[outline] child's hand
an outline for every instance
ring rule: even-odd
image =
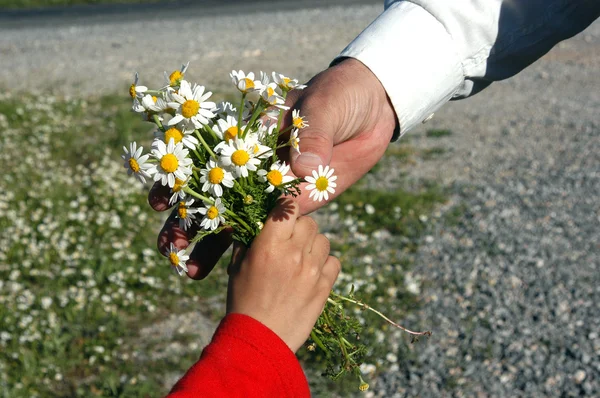
[[[291,200],[283,198],[271,213],[261,232],[246,252],[241,246],[234,247],[234,255],[229,269],[228,312],[246,314],[261,322],[272,330],[295,352],[301,347],[308,337],[327,300],[330,291],[340,271],[341,266],[338,259],[329,255],[330,246],[328,239],[324,235],[318,234],[318,227],[314,220],[306,216],[299,216],[299,206]]]

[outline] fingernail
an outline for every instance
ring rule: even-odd
[[[304,152],[297,158],[295,162],[296,166],[300,166],[306,168],[316,169],[320,165],[324,165],[324,161],[317,155],[309,152]]]

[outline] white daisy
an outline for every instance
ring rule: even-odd
[[[194,203],[194,199],[191,199],[186,202],[180,201],[177,210],[177,218],[179,218],[179,228],[185,230],[186,230],[190,227],[192,223],[195,218],[194,214],[199,212],[199,208],[190,206]]]
[[[272,74],[273,80],[282,90],[286,90],[288,91],[292,89],[302,89],[306,88],[306,85],[298,84],[298,79],[292,79],[283,75],[279,73],[273,72]]]
[[[334,182],[338,177],[333,175],[334,169],[326,165],[324,169],[322,165],[319,165],[318,172],[313,169],[312,176],[306,176],[305,179],[309,184],[305,188],[311,192],[308,198],[312,198],[315,201],[329,200],[329,193],[333,194],[335,192],[334,188],[338,185]]]
[[[240,130],[237,125],[237,116],[229,115],[224,118],[219,118],[213,126],[213,130],[221,140],[228,141],[236,138],[240,132]]]
[[[185,124],[187,129],[200,129],[204,125],[208,124],[209,120],[216,115],[211,111],[215,109],[215,102],[206,101],[212,94],[212,92],[204,92],[206,87],[197,85],[192,86],[185,80],[181,80],[178,92],[173,91],[169,93],[173,102],[168,102],[168,106],[176,110],[176,114],[168,123],[169,127],[175,125],[181,122]]]
[[[201,175],[200,182],[203,183],[202,190],[204,192],[209,192],[214,196],[219,197],[223,195],[223,189],[221,185],[230,188],[232,188],[234,184],[234,179],[232,173],[221,167],[218,163],[211,159],[207,164],[207,168],[201,169]]]
[[[165,143],[168,143],[170,139],[174,140],[175,144],[182,142],[184,146],[190,149],[195,149],[199,145],[199,141],[193,134],[195,130],[186,129],[183,125],[181,130],[177,126],[173,126],[168,129],[164,132],[157,130],[154,134],[155,138],[163,139]]]
[[[292,113],[292,123],[294,127],[298,129],[302,129],[309,126],[306,120],[304,120],[304,117],[300,116],[299,111],[300,110],[295,109]]]
[[[301,152],[299,146],[300,139],[299,136],[299,130],[295,128],[291,131],[290,137],[290,141],[289,139],[290,146],[297,150],[297,151],[300,155]]]
[[[148,111],[156,113],[160,113],[165,111],[168,107],[167,102],[163,98],[150,95],[151,94],[147,94],[140,98],[142,99],[136,98],[134,100],[133,107],[132,107],[134,111],[139,113]]]
[[[173,268],[180,276],[189,271],[187,267],[186,262],[189,258],[185,250],[177,250],[177,249],[172,242],[166,254]]]
[[[242,139],[237,138],[228,142],[223,141],[215,147],[215,152],[219,153],[221,162],[224,166],[233,168],[233,174],[236,179],[241,176],[246,177],[248,176],[248,170],[252,171],[256,171],[257,167],[260,163],[260,160],[254,156],[254,143],[249,144]]]
[[[214,112],[214,113],[219,114],[223,114],[226,116],[233,116],[237,117],[237,108],[231,103],[227,101],[223,101],[216,104],[216,108]]]
[[[147,86],[137,85],[139,79],[137,71],[135,74],[134,83],[130,86],[129,91],[130,96],[134,99],[141,97],[148,89]]]
[[[269,183],[269,186],[265,190],[265,192],[269,193],[273,192],[275,188],[279,188],[280,186],[285,184],[295,179],[291,176],[285,175],[290,171],[290,167],[284,163],[274,162],[276,163],[272,164],[269,171],[262,169],[257,172],[260,181]]]
[[[124,166],[127,170],[128,175],[135,175],[136,178],[143,183],[146,182],[145,178],[149,178],[151,175],[150,169],[152,168],[152,164],[146,163],[150,155],[148,154],[141,156],[144,147],[137,148],[137,142],[131,142],[129,150],[124,146],[123,149],[125,153],[121,156],[124,161]]]
[[[233,70],[230,74],[233,83],[237,89],[243,93],[249,93],[263,90],[264,86],[261,80],[255,80],[254,72],[250,72],[246,75],[242,70],[237,71]]]
[[[161,184],[173,188],[175,184],[175,179],[186,180],[188,176],[192,174],[192,167],[193,161],[188,157],[189,151],[184,148],[182,143],[175,144],[172,138],[167,145],[160,139],[156,139],[153,143],[152,155],[158,160],[157,164],[153,165],[150,171],[154,176],[155,181],[161,181]]]
[[[184,75],[187,70],[189,65],[189,60],[187,64],[183,64],[180,70],[176,70],[169,75],[168,76],[166,71],[164,71],[164,76],[167,86],[174,87],[175,87],[179,86],[184,77]]]
[[[225,222],[225,218],[221,215],[227,210],[221,201],[221,198],[217,198],[213,204],[205,202],[205,207],[199,208],[199,213],[205,216],[203,218],[201,221],[200,226],[207,230],[215,230],[220,224]]]
[[[285,101],[282,95],[277,92],[278,87],[276,83],[269,83],[262,92],[261,96],[263,100],[271,106],[284,110],[288,110],[290,108],[284,105]]]
[[[252,155],[260,159],[265,159],[272,156],[273,152],[271,148],[262,144],[262,138],[267,134],[271,132],[276,125],[272,125],[264,129],[259,129],[259,133],[249,133],[245,140],[248,146],[251,150]]]
[[[177,178],[175,178],[175,182],[174,186],[170,190],[172,194],[169,201],[169,205],[174,205],[176,202],[184,200],[187,196],[183,188],[187,187],[187,184],[189,180],[181,180]]]

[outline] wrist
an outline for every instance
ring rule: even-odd
[[[386,136],[388,141],[399,135],[399,122],[392,103],[382,83],[369,67],[358,59],[347,57],[349,58],[337,58],[332,64],[332,68],[345,77],[345,81],[355,84],[360,93],[359,106],[362,109],[353,109],[352,112],[364,113],[363,124],[358,131],[365,132],[374,130],[378,133]],[[386,128],[375,128],[375,126],[383,126]]]

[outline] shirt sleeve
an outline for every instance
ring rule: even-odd
[[[310,392],[306,378],[297,358],[287,345],[272,331],[264,325],[252,318],[241,314],[228,314],[222,321],[214,335],[210,344],[204,349],[200,358],[175,385],[167,398],[218,397],[310,397]]]
[[[482,90],[492,82],[513,76],[550,50],[555,44],[580,32],[600,16],[600,0],[415,0],[395,1],[387,0],[385,11],[342,51],[338,58],[351,57],[360,60],[378,77],[389,96],[397,116],[401,135],[429,117],[448,100],[466,98]]]

